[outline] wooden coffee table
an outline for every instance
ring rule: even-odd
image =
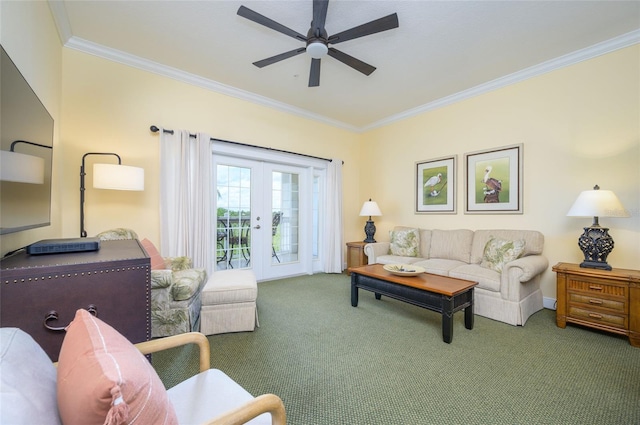
[[[348,269],[351,273],[351,305],[356,308],[358,304],[358,288],[374,292],[376,300],[380,300],[383,295],[441,313],[443,341],[449,343],[453,340],[453,313],[464,309],[465,329],[473,329],[474,318],[473,309],[473,289],[477,282],[426,273],[411,277],[397,276],[385,270],[381,264],[374,264]]]

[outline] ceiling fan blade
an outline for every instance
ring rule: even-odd
[[[297,39],[301,41],[306,42],[306,37],[303,35],[254,11],[245,7],[241,5],[237,12],[238,15],[257,23],[284,34]]]
[[[328,55],[332,57],[366,75],[370,75],[376,68],[360,60],[353,57],[334,48],[329,48]]]
[[[311,24],[313,29],[318,28],[320,29],[320,34],[313,34],[318,37],[323,32],[325,25],[326,18],[328,7],[328,0],[313,0],[313,20]]]
[[[396,28],[399,26],[398,18],[396,13],[387,16],[361,25],[330,36],[328,40],[329,44],[334,44],[377,33]]]
[[[252,63],[256,66],[260,68],[264,67],[289,58],[305,52],[307,50],[304,48],[300,48],[289,51]]]
[[[308,86],[311,87],[315,87],[319,86],[320,82],[320,68],[321,60],[319,59],[312,59],[310,71],[309,82]]]

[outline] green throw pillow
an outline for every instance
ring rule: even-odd
[[[505,264],[518,258],[523,254],[525,246],[525,240],[519,240],[513,241],[494,238],[490,238],[485,247],[481,266],[487,268],[494,270],[501,273],[504,265]]]
[[[391,234],[390,253],[393,255],[411,257],[416,257],[419,255],[420,237],[419,229],[411,228],[413,229],[393,230]]]

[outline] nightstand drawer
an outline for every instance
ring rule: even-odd
[[[570,304],[582,304],[586,308],[593,307],[597,307],[605,309],[612,310],[625,314],[627,313],[627,304],[624,299],[609,299],[602,297],[593,296],[590,294],[584,294],[572,292],[569,292],[568,296]]]
[[[569,278],[567,281],[567,291],[577,291],[586,292],[594,294],[600,294],[604,296],[627,298],[628,294],[628,285],[614,285],[598,279],[589,279]]]
[[[569,306],[569,316],[572,318],[584,320],[594,323],[597,323],[622,329],[627,329],[628,325],[627,320],[628,320],[627,316],[603,313],[599,311],[586,309],[573,306]]]

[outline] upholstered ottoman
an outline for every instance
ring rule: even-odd
[[[250,270],[224,270],[212,273],[207,282],[202,292],[201,323],[201,332],[206,335],[234,332],[253,331],[256,325],[259,326],[256,300],[257,296],[257,284],[255,274]]]

